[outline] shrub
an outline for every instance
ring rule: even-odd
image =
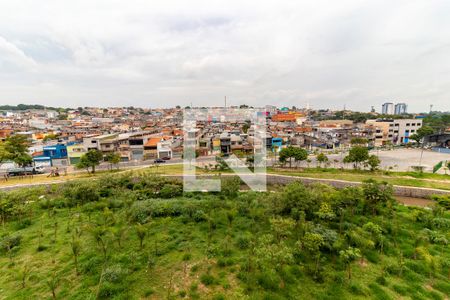
[[[79,180],[75,181],[71,181],[64,184],[62,188],[64,197],[69,200],[67,205],[71,206],[82,205],[86,203],[98,201],[100,198],[99,191],[99,187],[97,182],[90,180],[91,181],[83,180]]]
[[[249,236],[245,235],[241,235],[239,236],[238,236],[236,244],[238,248],[242,250],[242,249],[246,249],[250,246],[251,238]]]
[[[387,284],[387,281],[385,277],[384,276],[380,276],[376,278],[376,282],[381,285],[384,286]]]
[[[351,293],[355,295],[359,295],[363,296],[367,295],[367,294],[364,288],[360,284],[356,283],[352,283],[349,285],[349,289]]]
[[[195,222],[202,222],[207,220],[208,218],[204,211],[202,210],[196,210],[193,215],[193,218]]]
[[[213,296],[213,300],[225,300],[225,296],[222,294],[217,294]]]
[[[15,225],[15,229],[18,230],[19,230],[29,227],[32,223],[31,219],[22,219],[24,220],[19,220]]]
[[[122,280],[126,275],[127,273],[128,272],[119,265],[115,265],[108,267],[104,270],[103,275],[104,280],[112,283],[116,283],[122,281]]]
[[[182,187],[179,185],[171,184],[167,184],[163,186],[159,193],[159,196],[162,198],[174,198],[182,195]]]
[[[20,245],[22,238],[22,236],[20,235],[16,235],[10,236],[12,235],[6,235],[0,242],[0,250],[4,251],[8,251],[8,250],[18,246]]]
[[[110,299],[112,298],[126,289],[126,287],[122,285],[115,284],[108,282],[104,282],[100,287],[98,297],[101,299]]]
[[[211,285],[215,283],[215,279],[211,274],[205,273],[206,274],[202,274],[200,278],[201,283],[202,283],[206,286],[207,286]]]
[[[263,272],[258,274],[256,278],[259,285],[266,290],[270,290],[274,291],[278,289],[279,288],[280,280],[277,275],[273,272]]]

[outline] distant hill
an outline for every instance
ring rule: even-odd
[[[13,105],[2,105],[0,106],[0,110],[5,110],[22,111],[32,109],[44,109],[60,111],[63,110],[67,110],[63,108],[47,107],[43,105],[33,104],[19,104],[15,106]]]

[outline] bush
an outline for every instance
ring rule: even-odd
[[[376,282],[381,285],[384,286],[387,284],[387,281],[385,277],[384,276],[380,276],[376,278]]]
[[[15,225],[15,229],[18,230],[19,230],[29,227],[32,223],[31,219],[25,219],[18,221]]]
[[[193,218],[195,222],[202,222],[207,220],[208,218],[204,211],[202,210],[196,210],[193,215]]]
[[[215,283],[215,279],[211,274],[205,273],[206,274],[202,274],[200,278],[201,283],[202,283],[206,286],[207,286],[211,285]]]
[[[128,272],[119,265],[112,265],[114,266],[107,267],[104,272],[103,275],[104,280],[112,283],[116,283],[122,281],[122,280],[126,275]]]
[[[119,285],[108,282],[103,282],[100,288],[98,296],[101,299],[110,299],[119,294],[126,289],[126,287],[122,285]]]
[[[245,235],[239,235],[237,239],[236,245],[239,249],[244,250],[242,249],[246,249],[250,246],[251,238],[249,236]]]
[[[163,186],[159,193],[159,196],[162,198],[174,198],[182,195],[182,187],[179,185],[171,184],[167,184]]]
[[[356,283],[352,283],[349,285],[349,289],[351,293],[355,295],[359,295],[363,296],[367,295],[367,294],[364,288],[360,284]]]
[[[18,246],[20,245],[22,238],[22,236],[20,235],[16,235],[12,236],[10,235],[6,235],[0,242],[0,250],[4,251],[8,251],[8,250]]]
[[[213,296],[213,300],[225,300],[225,296],[222,294],[217,294]]]
[[[256,278],[259,285],[266,290],[270,290],[274,291],[278,289],[279,288],[280,280],[277,275],[273,272],[263,272],[259,274],[258,274]]]
[[[68,205],[72,207],[74,206],[81,205],[91,202],[97,202],[100,198],[99,190],[99,186],[97,182],[90,180],[89,181],[85,180],[78,180],[76,181],[71,181],[63,185],[62,190],[64,196],[68,201]]]

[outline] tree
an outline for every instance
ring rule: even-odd
[[[381,182],[381,183],[371,179],[364,181],[363,185],[362,185],[364,197],[367,204],[370,209],[371,207],[373,215],[377,212],[377,208],[380,205],[386,205],[390,201],[392,201],[393,197],[393,187],[385,182]]]
[[[320,247],[324,245],[324,240],[322,235],[318,233],[315,233],[307,232],[304,236],[301,242],[301,246],[302,248],[307,250],[311,255],[311,256],[315,258],[315,269],[314,274],[317,275],[319,269],[320,257],[321,253],[320,251]]]
[[[322,165],[322,163],[325,163],[329,161],[328,157],[323,153],[319,153],[316,157],[317,162],[318,162],[320,168]]]
[[[103,154],[99,151],[94,149],[93,150],[89,150],[87,153],[82,155],[76,167],[80,169],[85,168],[86,168],[88,171],[90,167],[93,173],[95,173],[95,167],[100,164],[103,158]]]
[[[46,282],[47,286],[48,286],[52,293],[52,298],[55,299],[56,299],[56,290],[59,286],[61,281],[61,278],[55,273],[57,272],[53,272],[49,277],[48,275],[49,279]]]
[[[0,165],[4,163],[5,162],[10,159],[10,154],[7,150],[6,147],[5,142],[0,142]]]
[[[352,163],[354,164],[354,168],[359,168],[359,165],[365,161],[369,159],[369,153],[367,148],[365,147],[359,146],[355,146],[350,149],[350,150],[348,155],[344,158],[344,162],[347,163]]]
[[[289,161],[289,166],[291,169],[292,165],[293,158],[296,162],[306,160],[308,155],[307,151],[305,149],[292,147],[293,146],[288,146],[290,147],[284,148],[279,152],[279,160],[281,163],[285,163],[288,159]]]
[[[7,138],[5,142],[4,150],[8,153],[8,158],[21,167],[24,167],[31,164],[32,158],[28,153],[28,148],[30,144],[26,136],[24,135],[17,134]]]
[[[425,125],[418,129],[415,134],[411,135],[410,138],[418,143],[421,143],[422,140],[425,136],[430,135],[434,133],[434,129],[432,127]]]
[[[377,155],[370,155],[367,161],[367,165],[370,166],[370,171],[374,171],[377,170],[381,162]]]
[[[350,247],[345,250],[341,250],[339,253],[340,256],[342,260],[343,260],[347,267],[348,275],[348,279],[351,279],[352,274],[351,271],[351,263],[358,258],[361,257],[361,253],[359,249],[357,248]]]
[[[81,244],[79,240],[77,238],[73,237],[71,244],[71,248],[74,259],[76,274],[79,275],[78,264],[78,256],[80,255],[81,249]]]
[[[289,218],[286,218],[279,217],[275,218],[271,218],[270,221],[271,228],[275,235],[276,240],[278,243],[280,242],[284,239],[290,236],[295,225],[295,221]]]
[[[111,152],[107,154],[106,153],[104,160],[110,163],[110,167],[111,171],[113,169],[113,165],[118,165],[121,160],[121,157],[119,153],[115,152]]]
[[[145,238],[147,234],[147,231],[145,226],[139,223],[135,226],[136,233],[138,238],[140,242],[140,249],[144,248],[143,247],[143,243]]]
[[[257,260],[262,267],[273,266],[278,270],[282,269],[284,265],[289,264],[293,262],[293,256],[291,248],[287,246],[284,242],[277,243],[273,243],[273,236],[269,234],[266,234],[261,236],[258,240],[256,250],[255,248],[255,253]]]

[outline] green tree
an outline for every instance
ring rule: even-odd
[[[316,157],[316,159],[318,163],[319,167],[321,167],[324,162],[326,164],[329,160],[327,156],[323,153],[319,153]]]
[[[377,170],[381,162],[377,155],[370,155],[367,161],[367,165],[369,166],[371,171],[373,171]]]
[[[317,275],[320,265],[320,258],[321,254],[320,249],[324,244],[324,239],[322,235],[318,233],[315,233],[307,232],[301,241],[301,248],[306,249],[315,260],[315,269],[314,274]]]
[[[419,144],[425,136],[430,135],[434,133],[434,129],[432,127],[425,125],[424,125],[416,131],[416,133],[411,135],[410,138]]]
[[[26,136],[24,135],[17,134],[7,138],[5,142],[4,150],[8,153],[8,158],[21,167],[22,167],[32,164],[32,157],[28,153],[28,148],[30,144]]]
[[[116,165],[116,166],[120,163],[121,159],[121,157],[119,153],[115,152],[111,152],[107,154],[106,154],[104,158],[104,160],[110,163],[110,169],[112,170],[114,165]]]
[[[389,202],[393,200],[393,187],[385,182],[381,182],[381,183],[371,179],[364,181],[363,185],[362,185],[364,197],[368,207],[371,209],[373,214],[375,215],[379,206],[388,204]]]
[[[292,166],[292,160],[295,160],[296,162],[300,162],[307,159],[308,154],[306,150],[301,148],[297,148],[290,146],[286,148],[283,148],[279,153],[279,161],[282,163],[286,163],[288,160],[290,169]]]
[[[357,248],[350,247],[345,250],[341,250],[339,253],[340,256],[342,260],[343,260],[347,267],[348,277],[348,279],[351,279],[352,275],[351,268],[351,263],[357,259],[357,258],[361,257],[361,253],[359,249]]]
[[[93,173],[95,173],[95,167],[99,165],[103,158],[103,153],[97,150],[89,150],[87,153],[82,155],[80,159],[80,160],[76,166],[77,168],[81,169],[86,168],[88,171],[90,167]]]
[[[11,156],[9,152],[7,151],[5,142],[0,142],[0,165],[9,160]]]
[[[147,230],[145,226],[139,223],[135,226],[135,228],[137,237],[138,237],[140,244],[140,249],[144,248],[143,247],[143,243],[145,238],[147,234]]]
[[[270,221],[271,228],[274,233],[276,240],[278,243],[290,236],[295,225],[295,221],[291,219],[287,218],[277,217],[275,218],[271,218]]]
[[[76,274],[79,275],[78,262],[78,258],[80,254],[81,250],[81,244],[79,239],[74,237],[73,236],[71,243],[71,248],[74,259]]]
[[[359,168],[359,165],[369,159],[369,153],[367,148],[365,147],[359,146],[355,146],[350,149],[350,150],[348,155],[344,158],[344,162],[347,163],[352,163],[354,164],[354,168]]]

